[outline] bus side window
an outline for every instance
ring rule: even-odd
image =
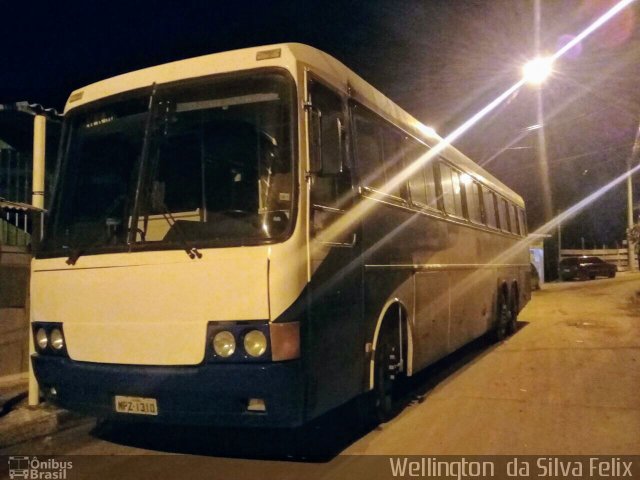
[[[361,185],[368,187],[380,192],[384,192],[385,182],[385,175],[383,159],[383,154],[381,138],[378,126],[372,121],[362,115],[360,109],[356,109],[355,121],[356,131],[356,147],[357,169]]]
[[[350,189],[350,182],[348,172],[344,171],[345,149],[342,128],[344,124],[344,115],[342,99],[338,95],[319,83],[312,81],[309,85],[309,92],[312,105],[311,115],[310,142],[310,162],[313,175],[311,192],[313,204],[338,208],[344,208],[344,194]]]
[[[437,195],[432,162],[424,163],[424,157],[428,152],[427,148],[423,145],[408,139],[405,142],[405,168],[409,169],[412,168],[415,170],[408,180],[411,196],[411,200],[414,205],[420,208],[426,207],[438,210],[437,199]]]
[[[438,203],[438,193],[436,189],[436,181],[434,175],[434,166],[432,161],[430,161],[424,165],[424,171],[427,194],[427,206],[436,210],[439,210]],[[422,150],[421,156],[426,155],[427,151],[425,147]]]
[[[343,138],[344,132],[345,105],[339,95],[316,81],[309,81],[309,99],[312,106],[310,112],[310,163],[311,167],[310,178],[311,215],[310,224],[311,232],[314,236],[325,230],[341,216],[352,200],[350,171],[345,167],[346,151],[346,143]],[[325,240],[334,244],[348,244],[352,241],[349,232],[335,232],[335,237]]]
[[[421,153],[421,145],[414,141],[408,138],[403,138],[404,167],[407,172],[411,172],[407,181],[411,203],[416,207],[421,208],[427,206],[427,195],[423,167],[420,161]]]
[[[440,175],[442,190],[444,207],[447,214],[454,215],[459,217],[463,217],[461,198],[459,174],[447,165],[441,162],[440,165]]]
[[[479,190],[479,184],[476,182],[468,182],[465,186],[466,199],[467,203],[467,209],[469,216],[469,220],[477,224],[482,224],[482,217],[479,203],[480,199]]]
[[[524,237],[525,236],[527,235],[527,228],[525,215],[523,210],[519,208],[516,210],[518,211],[519,227],[520,235]]]
[[[454,209],[453,194],[453,190],[451,182],[451,169],[446,165],[441,163],[439,164],[440,176],[440,182],[441,186],[443,203],[445,212],[449,214],[453,213]]]
[[[462,198],[460,175],[458,171],[452,169],[452,183],[454,195],[454,199],[455,213],[458,217],[464,217]]]
[[[507,210],[507,201],[503,198],[499,197],[498,202],[499,224],[501,230],[507,232],[509,231],[509,220]]]
[[[408,200],[406,185],[406,181],[399,182],[397,177],[403,170],[403,165],[402,137],[388,125],[383,126],[384,156],[385,174],[387,185],[387,193],[402,200]]]
[[[419,162],[420,154],[418,144],[409,140],[405,140],[405,169],[414,169],[408,180],[411,200],[412,204],[417,207],[427,207],[427,194],[423,167],[413,162]]]
[[[510,225],[510,229],[511,233],[518,234],[517,216],[516,213],[516,206],[512,204],[508,204],[509,215]]]
[[[490,227],[495,229],[498,228],[496,215],[496,211],[495,196],[493,192],[483,187],[484,206],[484,210],[486,219],[486,224]]]

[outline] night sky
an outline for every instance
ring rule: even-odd
[[[0,103],[26,100],[61,110],[69,93],[80,86],[121,73],[174,60],[232,49],[289,41],[308,43],[336,57],[416,117],[445,135],[519,79],[521,65],[535,54],[534,0],[457,0],[277,1],[191,1],[121,2],[95,0],[87,2],[23,2],[5,7],[0,37],[2,64],[0,71]],[[537,91],[529,87],[521,90],[458,141],[455,145],[525,197],[531,229],[543,224],[543,183],[550,184],[554,214],[570,206],[625,171],[640,118],[640,1],[634,4],[556,63],[554,76],[541,89],[550,180],[542,177],[538,162],[538,131],[525,132],[527,127],[537,124]],[[583,237],[586,247],[612,245],[623,240],[626,221],[626,190],[623,183],[564,226],[565,245],[579,247]],[[614,4],[614,0],[541,0],[540,51],[551,53]],[[636,199],[640,198],[640,182],[636,182]]]

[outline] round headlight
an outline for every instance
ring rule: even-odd
[[[245,350],[250,356],[254,357],[258,357],[265,353],[267,346],[267,340],[265,334],[258,330],[253,330],[244,335],[244,346]]]
[[[64,346],[64,339],[61,330],[57,328],[54,328],[51,332],[50,337],[51,341],[51,345],[53,349],[58,351],[62,349]]]
[[[47,348],[48,344],[48,339],[47,334],[44,328],[39,328],[36,332],[36,343],[38,347],[40,350],[44,350]]]
[[[216,354],[220,356],[225,358],[231,356],[235,352],[236,344],[235,338],[231,332],[227,331],[220,331],[214,336],[213,343],[213,347]]]

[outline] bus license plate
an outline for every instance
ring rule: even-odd
[[[145,415],[158,415],[157,402],[154,398],[133,397],[127,396],[115,396],[115,411],[121,413]]]

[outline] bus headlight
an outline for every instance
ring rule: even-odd
[[[234,335],[230,332],[225,330],[219,332],[214,336],[213,341],[213,348],[216,354],[221,357],[226,358],[232,355],[235,351],[236,347],[236,343]]]
[[[44,351],[47,347],[49,342],[46,331],[44,328],[39,328],[36,332],[35,336],[36,342],[36,344],[41,351]]]
[[[250,356],[254,357],[258,357],[264,354],[267,349],[267,339],[263,332],[256,330],[252,330],[244,336],[244,349]]]
[[[60,329],[55,328],[51,330],[50,337],[51,345],[54,350],[59,351],[64,348],[64,338],[62,333]]]

